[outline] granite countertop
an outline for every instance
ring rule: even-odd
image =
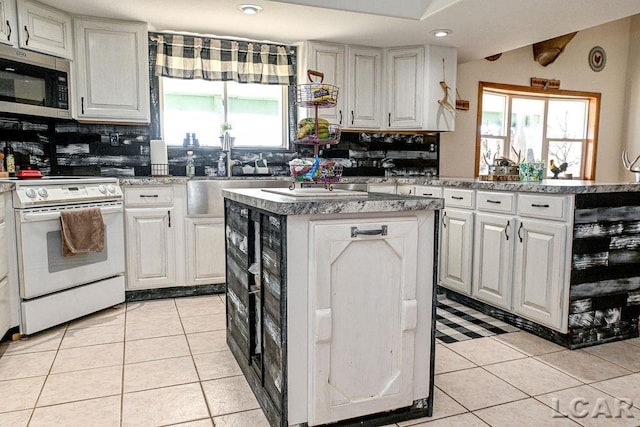
[[[281,215],[337,214],[394,212],[443,209],[444,205],[444,199],[376,193],[365,193],[361,196],[344,196],[336,194],[336,196],[306,197],[296,197],[277,194],[257,189],[226,189],[221,192],[225,198],[273,213]]]
[[[412,185],[424,185],[453,187],[471,189],[502,191],[567,194],[627,192],[640,192],[640,184],[632,182],[605,182],[576,180],[550,179],[539,182],[511,181],[482,181],[474,178],[440,177],[427,178],[423,177],[343,177],[340,183],[366,183],[373,184],[380,183]],[[168,176],[170,177],[120,177],[120,185],[154,185],[183,184],[190,180],[249,180],[253,181],[266,180],[274,180],[291,181],[289,176],[266,176],[210,177],[203,176],[190,178]]]

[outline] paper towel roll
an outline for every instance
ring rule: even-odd
[[[168,161],[167,146],[164,140],[150,140],[150,159],[152,165],[163,165],[162,167],[156,167],[152,166],[152,175],[167,175],[167,169],[164,165],[168,165]]]

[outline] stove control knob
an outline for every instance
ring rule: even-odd
[[[35,189],[31,188],[27,188],[25,192],[26,196],[33,199],[34,198],[35,198],[37,194]]]
[[[105,186],[103,185],[99,185],[98,188],[99,192],[103,194],[106,194],[107,192],[107,190]]]
[[[116,191],[116,189],[114,185],[108,185],[107,188],[108,192],[112,194],[114,194]]]
[[[48,197],[48,191],[43,187],[42,187],[37,190],[39,195],[44,198]]]

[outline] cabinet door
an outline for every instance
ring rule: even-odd
[[[11,308],[10,291],[7,277],[0,279],[0,337],[3,337],[11,327]]]
[[[516,234],[516,245],[513,306],[514,311],[522,316],[556,329],[561,328],[566,298],[564,272],[566,257],[565,251],[566,241],[566,225],[548,221],[541,221],[522,219],[519,223]]]
[[[417,309],[416,292],[417,238],[418,225],[416,219],[378,220],[349,220],[310,222],[311,246],[309,269],[310,328],[309,425],[316,425],[406,406],[412,404],[414,343]]]
[[[173,208],[151,208],[147,209],[126,209],[126,240],[127,262],[127,289],[142,289],[176,285],[175,250],[176,236],[175,229],[172,225]]]
[[[18,12],[18,24],[20,29],[19,46],[23,48],[69,59],[73,59],[72,30],[72,26],[71,15],[59,10],[37,2],[29,0],[18,0],[17,4]]]
[[[324,73],[324,82],[339,87],[338,100],[335,108],[323,108],[318,110],[318,117],[326,119],[331,123],[341,125],[346,124],[346,118],[344,104],[345,49],[343,45],[337,45],[318,43],[309,43],[308,66],[310,69]],[[300,83],[308,83],[306,72],[308,70],[304,70],[298,78]],[[313,117],[316,112],[312,110],[307,110],[306,117]]]
[[[440,270],[440,284],[455,291],[468,295],[471,293],[471,283],[473,239],[473,212],[453,209],[445,209],[442,216],[441,239]]]
[[[77,87],[76,96],[76,112],[78,120],[134,122],[150,122],[148,60],[148,45],[146,24],[97,20],[89,18],[75,19]]]
[[[382,50],[375,48],[347,46],[347,91],[346,95],[348,108],[348,116],[346,126],[354,128],[379,128],[381,124],[382,72]]]
[[[17,44],[18,32],[16,14],[12,0],[0,0],[0,43],[16,46]]]
[[[474,261],[472,292],[473,296],[490,304],[505,308],[510,310],[510,300],[512,281],[515,220],[513,217],[499,215],[477,214],[475,218]]]
[[[187,280],[189,285],[225,283],[225,243],[224,222],[224,218],[186,218],[187,271]]]
[[[387,109],[386,114],[383,118],[383,126],[390,128],[422,128],[423,103],[424,47],[415,47],[413,48],[389,49],[386,56],[387,68],[386,78],[388,82],[387,91]]]

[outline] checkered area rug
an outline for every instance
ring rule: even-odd
[[[460,341],[518,331],[519,329],[506,323],[484,314],[476,310],[443,297],[439,297],[436,313],[436,339],[444,343],[452,343]]]

